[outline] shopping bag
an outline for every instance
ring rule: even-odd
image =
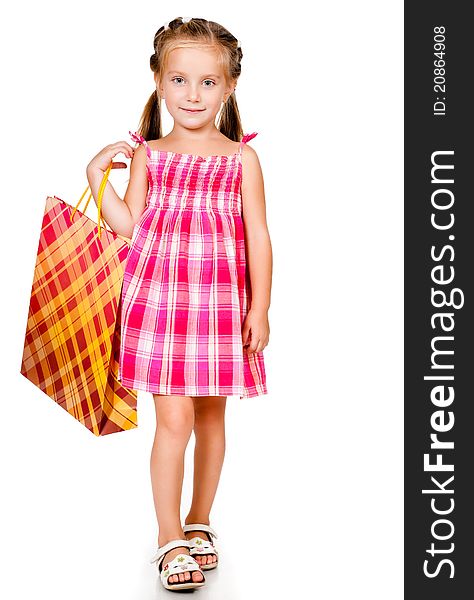
[[[97,436],[128,430],[137,427],[137,392],[125,388],[117,379],[120,349],[120,302],[124,268],[128,253],[130,240],[119,235],[107,228],[101,216],[102,197],[112,165],[111,161],[99,189],[97,224],[84,214],[91,197],[90,192],[83,213],[78,209],[87,191],[87,187],[75,208],[56,196],[47,196],[39,242],[31,294],[21,368],[21,373],[70,414]]]

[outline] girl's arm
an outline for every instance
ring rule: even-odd
[[[113,157],[119,152],[123,152],[128,156],[132,157],[129,183],[123,201],[117,194],[109,180],[107,181],[102,199],[102,205],[101,210],[103,218],[113,231],[124,237],[131,238],[134,227],[145,209],[148,186],[148,181],[146,171],[146,155],[144,146],[134,149],[123,141],[106,147],[93,158],[86,168],[86,174],[96,206],[99,189],[104,173]],[[118,163],[117,167],[125,164]]]
[[[248,330],[252,331],[249,351],[258,352],[268,344],[269,330],[267,312],[270,307],[272,271],[272,248],[266,220],[266,212],[263,175],[258,157],[254,149],[244,144],[242,160],[242,203],[246,250],[246,254],[251,284],[251,305],[243,331],[243,337],[244,345],[247,340]]]
[[[268,311],[270,305],[271,293],[272,265],[272,248],[266,220],[266,212],[263,175],[257,154],[252,147],[244,145],[242,159],[243,167],[242,190],[242,202],[247,258],[251,282],[252,310]]]

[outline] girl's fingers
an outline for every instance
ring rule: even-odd
[[[120,141],[113,145],[115,146],[123,148],[129,151],[129,152],[133,152],[134,151],[134,147],[133,147],[125,141]]]
[[[260,342],[259,338],[254,341],[252,341],[252,343],[250,345],[249,352],[254,353],[256,352]]]
[[[250,328],[246,325],[245,324],[242,333],[242,342],[244,346],[249,342],[249,338]]]
[[[111,145],[111,147],[116,153],[117,154],[121,152],[126,156],[129,158],[133,158],[134,150],[134,149],[131,145],[124,141],[121,141]]]
[[[248,330],[244,330],[243,334],[245,337],[243,340],[243,350],[249,354],[260,352],[268,345],[269,337],[263,338],[259,338],[253,333],[249,336],[251,329]],[[252,338],[255,336],[255,339]]]
[[[263,351],[263,349],[267,346],[268,342],[268,340],[266,341],[262,339],[259,339],[255,350],[256,353]]]

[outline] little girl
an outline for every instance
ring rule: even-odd
[[[150,60],[156,87],[144,110],[138,132],[131,133],[136,149],[123,140],[106,146],[88,163],[87,176],[96,203],[100,182],[112,159],[119,153],[132,158],[130,179],[123,202],[108,181],[102,200],[103,218],[116,233],[132,239],[125,268],[121,300],[121,343],[119,379],[126,388],[153,393],[157,423],[151,458],[152,488],[159,530],[157,552],[150,562],[156,562],[163,585],[170,590],[201,587],[205,582],[203,571],[217,567],[219,555],[213,543],[217,533],[210,526],[209,517],[221,472],[225,449],[224,416],[227,396],[252,397],[267,393],[263,351],[269,340],[268,314],[272,272],[272,251],[266,220],[263,177],[256,152],[245,143],[258,134],[243,135],[234,88],[241,71],[242,50],[237,39],[220,24],[200,18],[175,19],[158,30],[154,39],[154,52]],[[185,451],[193,429],[195,434],[193,502],[182,526],[180,512]],[[162,100],[174,121],[173,130],[163,138],[161,127]],[[113,163],[114,168],[126,167],[126,163]]]

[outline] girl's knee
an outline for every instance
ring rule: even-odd
[[[195,420],[201,422],[221,421],[224,417],[226,405],[226,396],[208,396],[206,397],[194,397]]]
[[[157,429],[164,428],[172,435],[179,437],[190,437],[194,424],[194,408],[191,397],[181,396],[168,396],[153,394],[156,408],[157,424]]]

